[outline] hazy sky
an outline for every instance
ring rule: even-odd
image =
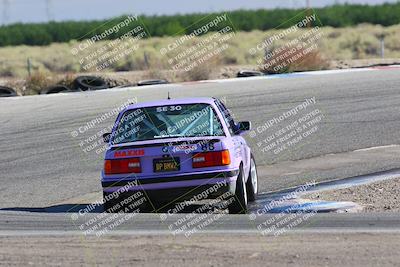
[[[201,12],[243,9],[267,8],[286,7],[301,8],[305,6],[306,0],[281,0],[277,1],[267,0],[0,0],[0,24],[7,24],[17,22],[42,22],[50,20],[62,21],[63,20],[82,20],[101,19],[108,18],[124,14],[171,14]],[[313,7],[317,7],[321,6],[347,2],[356,3],[378,4],[384,2],[398,2],[396,0],[311,0],[310,1]]]

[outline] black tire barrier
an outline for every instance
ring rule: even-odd
[[[160,84],[166,84],[170,83],[166,80],[160,79],[154,79],[152,80],[143,80],[138,82],[137,85],[138,86],[157,85]]]
[[[262,72],[249,70],[242,70],[237,73],[237,77],[249,77],[260,76],[265,75]]]
[[[109,88],[107,84],[102,78],[94,76],[79,76],[74,80],[73,85],[75,90],[87,91],[88,90],[99,90]]]
[[[53,85],[55,86],[51,86],[41,91],[40,94],[53,94],[58,93],[73,92],[70,88],[64,85]]]
[[[17,95],[14,89],[13,89],[9,87],[4,86],[0,86],[0,97],[8,97],[17,96]]]

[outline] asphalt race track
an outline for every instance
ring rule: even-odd
[[[259,166],[260,192],[269,192],[299,185],[312,180],[323,181],[400,168],[400,157],[398,152],[400,125],[400,68],[394,68],[335,72],[323,72],[311,75],[304,74],[284,75],[277,78],[254,78],[152,86],[55,95],[6,98],[0,99],[0,210],[0,231],[8,232],[25,230],[29,232],[52,230],[60,232],[72,229],[70,214],[50,213],[34,213],[36,208],[48,207],[63,203],[77,204],[72,199],[79,199],[85,203],[85,197],[97,196],[101,190],[99,178],[103,154],[84,150],[88,138],[104,128],[113,124],[116,115],[109,116],[89,129],[79,132],[88,123],[131,99],[138,102],[166,98],[169,91],[171,97],[212,96],[222,98],[238,120],[251,120],[255,130],[269,119],[278,116],[302,103],[307,99],[315,97],[316,102],[308,111],[318,108],[324,116],[316,132],[297,144],[276,155],[270,151],[264,154],[256,145],[267,136],[262,133],[248,139],[252,146]],[[398,229],[400,221],[397,215],[362,215],[340,214],[350,221],[342,227],[349,229],[358,224],[363,230],[373,226],[380,231],[390,225],[389,229]],[[228,215],[214,227],[222,231],[247,230],[242,224],[248,224],[248,215],[234,216]],[[151,225],[160,221],[159,215],[138,214],[138,224],[129,223],[123,226],[123,230],[146,231],[146,225],[155,231],[160,229]],[[326,214],[313,217],[318,228],[334,228],[342,223],[337,214]],[[296,172],[288,171],[297,164],[303,166]],[[377,217],[381,218],[378,224],[371,224]],[[328,163],[324,157],[332,157]]]

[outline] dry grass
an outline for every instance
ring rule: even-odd
[[[45,73],[40,71],[36,71],[30,76],[26,79],[25,90],[27,90],[23,93],[26,95],[38,94],[44,89],[48,87],[53,84],[54,84],[53,78],[49,75]]]
[[[319,52],[321,56],[329,60],[354,59],[376,58],[380,56],[380,36],[385,35],[385,57],[390,58],[400,58],[400,43],[397,38],[400,34],[400,25],[385,27],[377,25],[360,25],[355,27],[337,29],[329,27],[322,27],[323,36],[319,42]],[[84,72],[78,58],[71,55],[70,49],[78,44],[75,42],[57,44],[57,43],[42,47],[31,47],[27,46],[5,47],[0,48],[0,76],[6,76],[23,77],[27,75],[27,58],[30,58],[35,71],[47,71],[55,73],[76,72]],[[159,50],[175,40],[171,37],[157,38],[139,40],[140,49],[113,64],[107,71],[120,71],[166,69],[170,68],[167,57],[160,55]],[[265,32],[258,31],[246,32],[238,32],[234,37],[227,41],[229,48],[222,52],[218,64],[223,65],[256,65],[259,58],[263,56],[263,51],[259,51],[253,55],[248,53],[249,49],[254,47],[266,37],[281,32],[277,30],[272,30]],[[304,30],[301,30],[276,42],[276,46],[283,45],[295,37],[299,36]],[[182,49],[188,48],[194,44],[201,42],[205,35],[183,45]],[[105,45],[108,41],[95,43],[92,48],[93,51]]]
[[[210,78],[212,74],[215,70],[216,68],[216,64],[212,61],[194,67],[183,74],[183,77],[184,81],[193,81],[206,80],[210,79]]]
[[[295,49],[286,47],[280,51],[270,58],[264,58],[263,63],[260,67],[260,71],[269,74],[273,74],[294,72],[299,71],[320,70],[329,68],[329,62],[321,56],[321,53],[317,50],[308,51],[304,49]],[[285,54],[287,56],[285,59]]]
[[[102,72],[109,73],[117,71],[138,71],[135,77],[115,82],[115,85],[128,81],[134,83],[141,79],[165,79],[176,82],[206,79],[220,77],[232,77],[232,70],[239,66],[249,66],[248,68],[256,69],[264,55],[264,51],[258,51],[254,54],[250,54],[249,50],[259,44],[267,37],[282,32],[278,30],[263,31],[237,32],[234,37],[226,41],[229,47],[216,57],[187,72],[183,71],[173,71],[167,57],[161,55],[160,49],[175,41],[173,37],[159,37],[139,40],[140,49],[117,61],[110,67]],[[338,61],[352,59],[371,59],[380,57],[380,37],[385,35],[385,58],[400,58],[400,43],[398,37],[400,33],[400,25],[385,27],[378,25],[370,25],[364,24],[353,27],[343,28],[321,27],[322,37],[317,41],[318,49],[310,53],[281,70],[275,71],[268,69],[262,70],[268,73],[297,71],[302,70],[314,70],[328,68],[331,61]],[[71,48],[77,46],[76,40],[68,43],[55,43],[48,46],[38,47],[21,46],[0,48],[0,78],[12,80],[21,79],[25,81],[22,86],[18,83],[21,88],[17,88],[21,94],[34,94],[50,84],[60,83],[68,86],[76,75],[83,72],[94,73],[93,69],[85,71],[79,62],[79,58],[71,55]],[[283,46],[306,31],[304,28],[273,43],[275,48]],[[183,44],[180,49],[184,50],[203,41],[208,36],[201,36]],[[105,46],[109,41],[97,42],[91,47],[93,51]],[[32,63],[32,77],[28,78],[27,63],[28,57]]]

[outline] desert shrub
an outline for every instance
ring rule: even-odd
[[[336,31],[332,31],[328,34],[328,38],[336,38],[340,37],[341,33],[342,32]]]
[[[0,77],[14,77],[15,75],[15,74],[12,70],[11,68],[0,68]]]
[[[66,73],[57,83],[57,84],[66,86],[70,88],[72,88],[74,79],[75,79],[75,75],[74,75],[71,73]]]
[[[66,72],[76,72],[80,69],[77,66],[77,65],[71,63],[65,62],[59,62],[61,61],[55,58],[53,58],[51,59],[42,61],[44,68],[51,72],[63,73]]]
[[[196,66],[191,69],[185,73],[185,80],[187,81],[191,81],[206,80],[210,78],[210,75],[212,71],[206,64],[203,64]]]
[[[334,60],[368,58],[375,58],[380,56],[380,49],[379,34],[385,34],[385,58],[400,58],[400,44],[398,36],[400,36],[400,25],[386,27],[365,24],[358,27],[335,28],[329,27],[320,27],[324,34],[319,43],[319,52],[325,59]],[[27,58],[29,57],[32,63],[32,72],[43,71],[54,73],[60,73],[63,69],[73,73],[80,71],[85,72],[95,71],[95,69],[80,69],[79,57],[71,57],[71,44],[66,43],[40,47],[26,46],[0,47],[0,76],[20,78],[25,78],[27,74]],[[172,70],[172,66],[168,62],[169,56],[162,56],[159,51],[161,47],[165,47],[174,40],[170,37],[161,38],[157,37],[140,40],[140,49],[126,57],[116,61],[114,65],[104,70],[104,72],[126,70],[148,70],[144,61],[143,51],[147,51],[150,69]],[[259,51],[255,54],[249,53],[250,49],[262,42],[265,37],[277,34],[280,30],[267,31],[237,32],[235,37],[229,41],[229,48],[220,54],[221,64],[236,64],[249,66],[250,68],[264,63],[257,61],[263,57],[263,51]],[[97,49],[101,46],[107,45],[108,41],[93,44],[93,49]],[[279,46],[285,45],[290,39],[283,39],[275,45]],[[55,58],[59,65],[54,67],[44,62],[53,62]],[[183,44],[181,50],[189,48],[190,42]],[[179,71],[176,77],[180,82],[183,77]],[[198,42],[204,40],[204,35],[194,39]],[[63,64],[68,65],[73,64],[73,70],[67,66],[63,68]],[[298,37],[294,35],[289,37],[293,39]],[[339,34],[329,34],[335,31]],[[184,79],[189,79],[187,74]],[[176,74],[173,72],[170,76]]]
[[[149,70],[145,72],[144,77],[144,79],[166,79],[166,77],[165,72],[164,72],[157,68],[150,68]]]
[[[340,43],[340,44],[339,48],[343,49],[347,49],[351,51],[352,53],[352,58],[359,59],[365,58],[368,56],[377,56],[379,51],[380,43],[376,36],[369,34],[359,34],[356,36],[349,34],[344,41],[345,42]]]
[[[399,40],[400,32],[400,25],[395,26],[389,27],[386,33],[385,38],[385,42],[386,48],[388,48],[390,50],[399,52],[400,50],[400,44]]]
[[[265,56],[263,59],[263,63],[260,67],[260,71],[269,74],[289,73],[290,72],[300,71],[317,70],[326,69],[329,65],[328,61],[322,57],[320,53],[317,48],[312,49],[308,48],[297,49],[294,47],[290,47],[285,46],[273,49],[272,51],[269,51],[269,55],[273,56]]]
[[[201,64],[194,67],[187,71],[183,72],[183,80],[186,81],[194,81],[205,80],[210,79],[211,74],[215,71],[215,63],[211,62],[208,62]]]
[[[314,50],[305,55],[304,58],[299,61],[294,63],[293,66],[290,67],[290,71],[302,71],[317,70],[328,69],[329,67],[329,63],[321,54],[318,50]]]
[[[53,83],[52,79],[49,75],[44,72],[39,71],[35,71],[31,76],[29,76],[26,80],[25,88],[26,87],[24,94],[27,95],[38,94],[44,89],[48,87]]]

